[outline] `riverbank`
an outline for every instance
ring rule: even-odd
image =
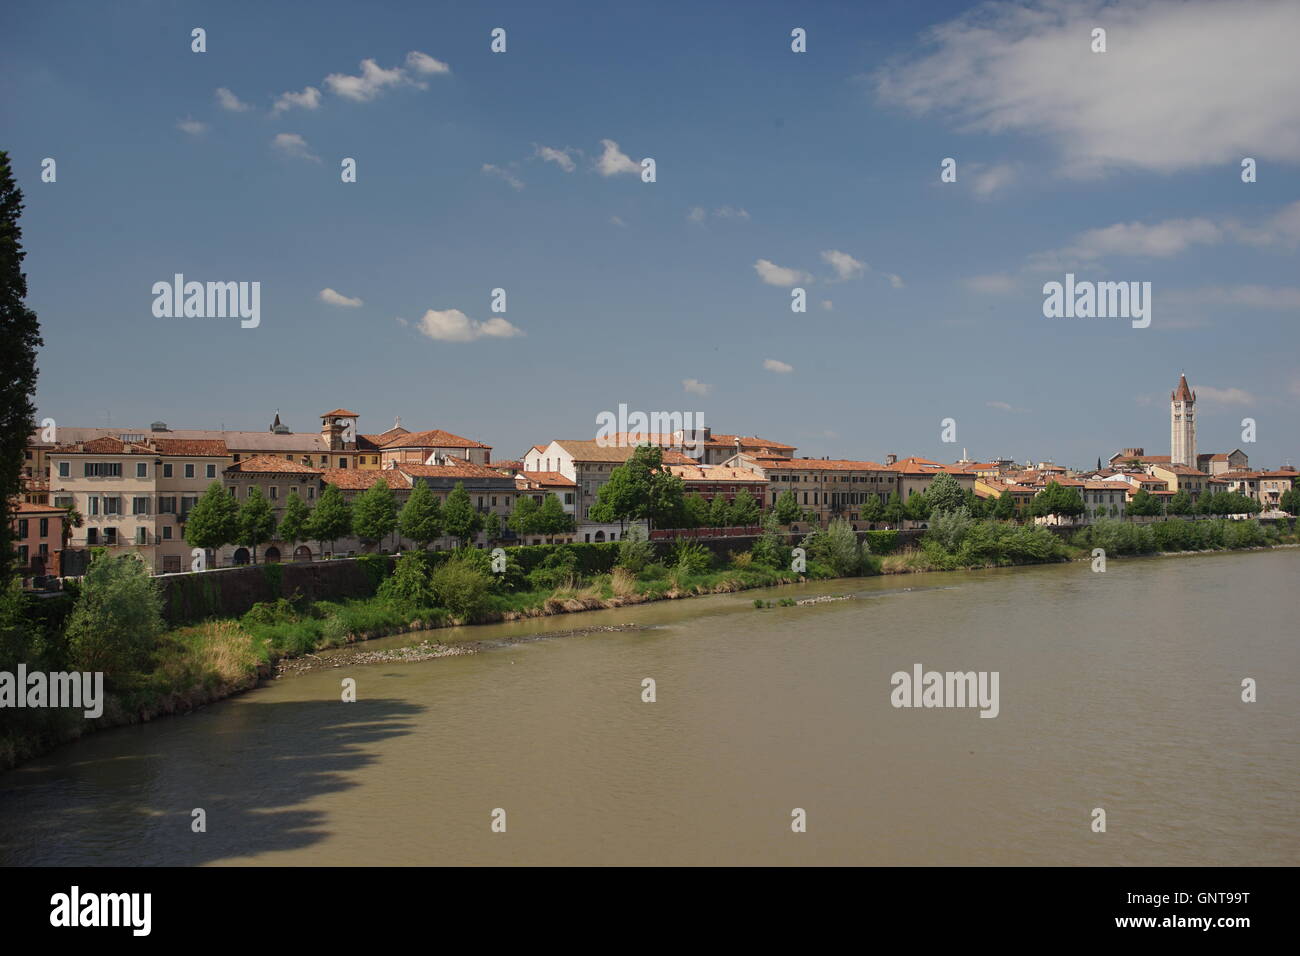
[[[212,620],[166,632],[160,640],[157,667],[127,692],[109,695],[103,715],[92,721],[70,713],[35,732],[0,738],[0,768],[6,769],[95,731],[185,713],[251,689],[264,681],[326,666],[381,662],[387,660],[424,660],[480,651],[473,643],[450,644],[429,640],[402,654],[368,657],[364,651],[324,665],[315,654],[387,636],[459,626],[497,623],[774,587],[811,581],[872,575],[984,569],[1089,559],[1090,548],[1054,540],[1050,550],[1041,554],[999,555],[996,560],[975,561],[972,552],[945,549],[936,541],[892,555],[861,555],[849,574],[836,575],[828,565],[811,557],[805,573],[798,574],[755,563],[749,554],[732,555],[725,568],[702,570],[689,564],[669,570],[652,563],[637,575],[615,566],[609,574],[569,577],[552,589],[495,592],[471,614],[458,617],[445,608],[395,600],[380,588],[376,596],[344,602],[316,601],[307,606],[284,600],[258,606],[239,619]],[[1169,556],[1267,549],[1244,541],[1241,547],[1165,552]],[[838,599],[827,595],[798,604]]]

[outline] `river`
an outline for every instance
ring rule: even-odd
[[[286,678],[191,714],[92,735],[0,777],[0,864],[630,864],[846,864],[1293,865],[1300,861],[1300,597],[1300,548],[1279,551],[1122,560],[1095,574],[1087,564],[833,581],[435,633],[443,641],[512,638],[600,625],[635,623],[647,628],[504,644],[476,655],[320,670]],[[918,663],[926,669],[999,672],[999,714],[988,720],[971,708],[894,708],[889,677]],[[756,610],[752,600],[852,593],[849,601]],[[1258,702],[1241,702],[1242,679],[1258,681]],[[357,680],[357,702],[340,701],[343,677]],[[405,634],[366,645],[389,648],[420,640]],[[656,702],[642,702],[642,679],[655,680]],[[1094,807],[1106,812],[1106,833],[1091,830]],[[206,811],[206,832],[192,832],[193,809]],[[806,812],[806,832],[791,831],[793,809]],[[505,811],[505,833],[490,827],[497,807]]]

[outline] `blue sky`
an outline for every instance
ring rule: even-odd
[[[556,437],[593,437],[602,409],[698,411],[717,431],[764,435],[798,445],[801,454],[881,460],[889,452],[938,458],[1012,456],[1086,465],[1129,444],[1168,454],[1168,394],[1183,369],[1201,397],[1200,450],[1245,449],[1260,467],[1300,460],[1297,251],[1300,240],[1300,69],[1290,45],[1300,8],[1249,3],[1012,5],[916,4],[322,4],[8,4],[0,36],[0,126],[24,191],[29,301],[44,325],[38,410],[62,423],[264,428],[276,411],[296,430],[315,430],[320,412],[342,406],[361,413],[360,430],[438,427],[490,443],[500,459]],[[1085,279],[1152,282],[1152,327],[1134,330],[1126,319],[1045,319],[1042,286],[1070,271]],[[230,319],[154,318],[150,287],[180,271],[190,280],[262,282],[261,326],[249,330]],[[656,159],[656,183],[619,171],[619,156]],[[790,282],[808,290],[807,314],[790,312]],[[1089,50],[1092,25],[1108,29],[1107,53]],[[1258,182],[1241,183],[1240,157],[1258,160]],[[1240,420],[1258,421],[1258,443],[1242,446]],[[939,182],[942,158],[958,160],[958,182]],[[357,159],[358,182],[340,183],[342,158]],[[790,52],[791,28],[806,29],[808,53]],[[191,53],[191,28],[207,29],[207,53]],[[490,312],[491,289],[507,289],[507,313]],[[57,159],[57,183],[40,182],[42,158]],[[492,28],[506,28],[507,52],[489,52]],[[940,442],[941,419],[957,420],[957,443]],[[362,305],[327,304],[324,288]],[[298,105],[273,107],[289,91]]]

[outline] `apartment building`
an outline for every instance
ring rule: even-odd
[[[767,502],[769,482],[763,477],[750,469],[723,465],[669,465],[668,470],[683,481],[685,495],[698,494],[707,501],[711,503],[715,497],[721,496],[730,504],[742,490],[747,491],[752,499],[762,508]]]
[[[606,445],[593,440],[554,440],[547,444],[532,446],[524,457],[524,475],[534,472],[557,472],[575,483],[576,501],[576,517],[579,522],[587,522],[591,508],[596,502],[600,487],[608,481],[613,470],[627,461],[635,451],[635,446]],[[664,465],[695,464],[694,459],[667,447],[663,453]]]
[[[16,501],[11,503],[13,534],[12,543],[17,555],[17,575],[25,577],[59,573],[59,553],[62,548],[63,519],[66,513],[64,509],[37,503]]]
[[[142,442],[129,442],[111,436],[66,445],[61,443],[48,453],[51,470],[51,498],[56,508],[75,508],[83,518],[83,527],[74,530],[69,546],[74,548],[101,547],[136,551],[155,572],[177,571],[188,565],[189,550],[184,541],[184,525],[188,514],[211,481],[220,481],[220,472],[228,458],[228,450],[220,440],[151,437]]]
[[[772,507],[786,490],[791,491],[799,508],[816,515],[819,523],[824,525],[837,516],[852,521],[859,520],[858,509],[873,495],[883,503],[898,486],[898,473],[887,465],[869,461],[820,458],[787,458],[771,456],[752,456],[743,453],[728,460],[726,466],[749,470],[768,482],[765,507]]]

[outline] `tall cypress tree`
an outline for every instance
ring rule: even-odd
[[[10,500],[20,492],[24,454],[34,426],[35,408],[33,401],[37,379],[36,350],[43,345],[37,315],[26,306],[27,286],[21,264],[26,254],[22,248],[19,218],[23,208],[22,195],[13,178],[8,152],[0,150],[0,586],[6,585],[15,568],[16,557],[13,547],[13,527]]]

